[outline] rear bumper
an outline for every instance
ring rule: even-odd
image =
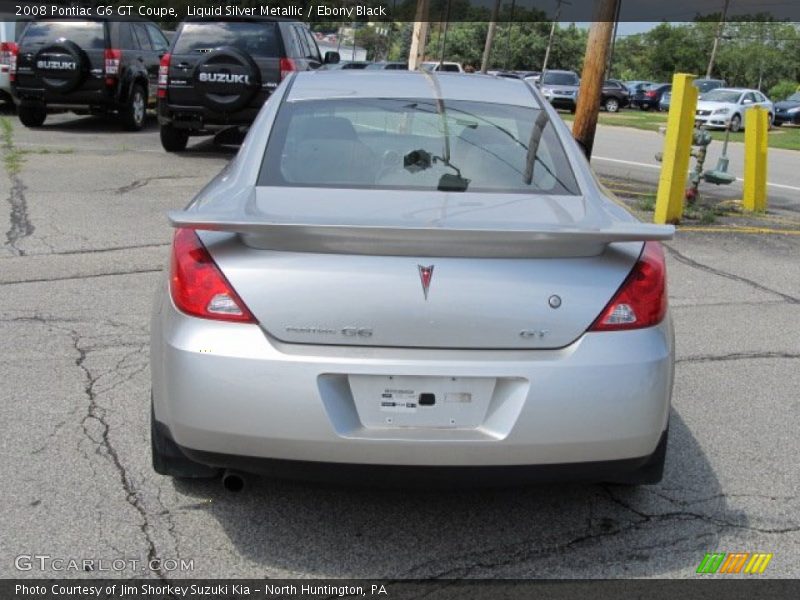
[[[184,129],[196,131],[210,131],[222,129],[233,126],[249,126],[256,118],[260,109],[249,107],[230,114],[220,113],[201,106],[190,106],[170,104],[161,99],[158,104],[158,117],[160,125],[169,125],[179,129]]]
[[[177,446],[179,450],[196,462],[222,469],[230,469],[279,478],[342,484],[364,484],[386,486],[420,486],[429,487],[518,485],[535,483],[571,481],[630,483],[655,483],[659,478],[648,479],[642,475],[649,467],[657,469],[666,452],[668,434],[666,430],[661,436],[655,449],[650,455],[637,458],[607,461],[538,465],[452,466],[415,466],[338,463],[273,459],[212,453]],[[156,424],[168,435],[164,424]]]
[[[260,459],[356,464],[452,467],[557,465],[643,459],[653,453],[667,425],[673,377],[673,333],[669,317],[657,327],[637,331],[586,334],[565,349],[536,351],[439,350],[296,345],[277,342],[255,325],[228,324],[188,317],[175,309],[167,293],[160,293],[153,316],[151,354],[155,418],[186,453],[215,466],[237,466],[229,457],[244,457],[245,464]],[[360,375],[498,378],[487,417],[477,429],[364,428],[352,397],[347,375]]]
[[[776,113],[774,119],[775,124],[783,124],[787,123],[792,124],[800,124],[800,112],[790,114],[786,113]]]
[[[90,92],[81,92],[79,97],[69,94],[58,94],[42,88],[37,88],[14,86],[14,92],[20,103],[28,105],[45,105],[49,108],[61,109],[98,107],[115,108],[118,103],[113,93],[107,90],[101,90]]]

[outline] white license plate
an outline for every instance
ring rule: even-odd
[[[474,429],[480,426],[485,419],[496,382],[495,378],[350,375],[349,382],[355,405],[362,425],[369,428],[405,427]]]

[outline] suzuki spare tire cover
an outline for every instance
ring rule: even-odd
[[[37,52],[34,61],[34,70],[44,86],[52,91],[60,93],[68,93],[78,87],[87,73],[88,61],[80,47],[67,39],[61,39],[47,45]]]
[[[194,86],[203,104],[210,109],[225,113],[235,112],[247,106],[261,87],[260,71],[253,59],[246,53],[234,47],[224,47],[215,50],[199,63],[194,72]]]

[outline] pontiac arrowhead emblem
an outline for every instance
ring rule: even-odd
[[[418,265],[419,274],[425,299],[427,300],[428,296],[429,289],[433,274],[434,265],[426,266]]]

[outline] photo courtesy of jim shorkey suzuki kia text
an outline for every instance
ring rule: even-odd
[[[384,6],[373,7],[361,5],[341,6],[328,6],[321,4],[312,3],[305,7],[299,5],[275,6],[265,3],[257,6],[219,5],[200,5],[184,4],[178,7],[129,4],[88,6],[68,6],[44,3],[40,5],[15,5],[15,17],[51,18],[138,17],[156,20],[183,18],[203,18],[218,17],[241,18],[271,17],[304,19],[339,18],[348,20],[363,17],[386,18],[388,15]]]

